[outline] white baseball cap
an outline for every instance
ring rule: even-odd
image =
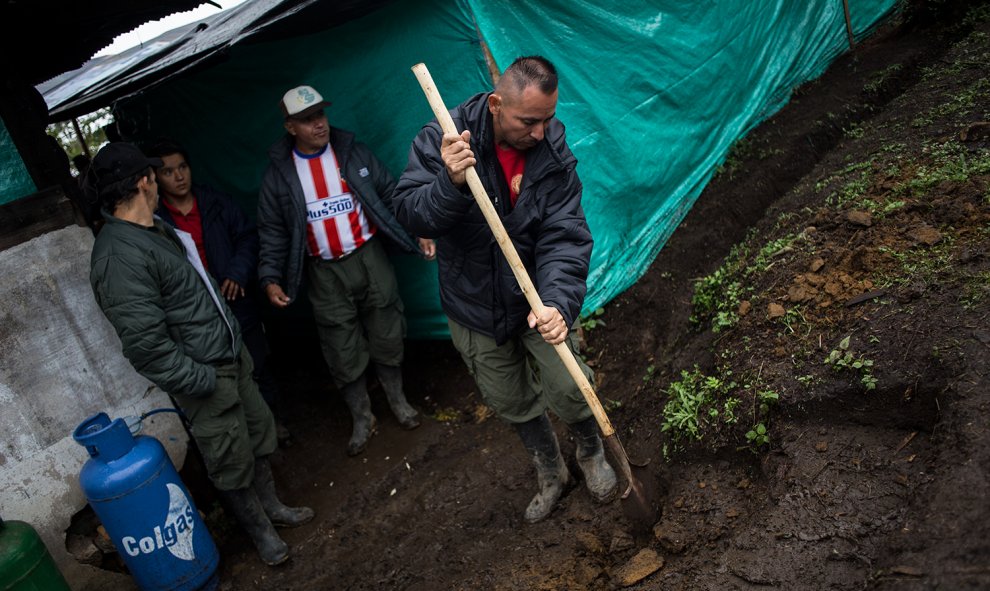
[[[304,118],[315,111],[331,104],[323,99],[322,95],[312,87],[307,85],[302,85],[291,89],[285,93],[280,104],[281,109],[285,118],[294,117]]]

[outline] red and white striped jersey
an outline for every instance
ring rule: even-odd
[[[360,202],[354,198],[345,179],[341,176],[339,167],[333,148],[328,145],[320,154],[305,155],[293,150],[293,159],[305,196],[307,212],[307,247],[309,255],[329,259],[340,258],[356,250],[371,238],[378,231],[364,213]]]

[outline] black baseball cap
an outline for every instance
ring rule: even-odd
[[[112,142],[102,147],[92,161],[90,171],[95,177],[98,188],[103,189],[114,183],[128,178],[150,167],[160,167],[164,164],[160,158],[149,158],[135,145],[125,142]]]

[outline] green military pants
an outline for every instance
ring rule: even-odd
[[[499,417],[510,423],[522,423],[537,417],[548,408],[569,425],[593,416],[579,388],[567,370],[553,346],[547,343],[536,329],[529,329],[500,346],[492,338],[473,331],[448,319],[453,344],[460,353],[476,383],[486,404],[494,410]],[[594,384],[592,371],[578,356],[578,342],[576,330],[570,330],[566,341],[585,376]]]
[[[212,394],[200,397],[178,395],[173,397],[191,423],[191,432],[203,458],[210,478],[218,490],[233,490],[251,486],[254,475],[254,463],[256,458],[267,456],[274,452],[277,446],[276,430],[273,415],[261,395],[252,374],[253,364],[246,348],[242,348],[237,362],[216,367],[216,387]]]
[[[380,364],[396,367],[402,364],[406,322],[394,272],[380,239],[373,239],[353,253],[339,260],[308,259],[306,267],[309,279],[309,293],[323,354],[337,387],[354,382],[362,376],[370,360]]]

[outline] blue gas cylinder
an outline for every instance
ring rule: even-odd
[[[215,544],[164,448],[156,438],[142,435],[133,436],[123,419],[111,420],[106,413],[98,413],[81,423],[73,433],[75,441],[86,448],[90,456],[80,472],[80,484],[92,508],[99,518],[139,587],[143,590],[208,590],[217,588],[219,555]]]

